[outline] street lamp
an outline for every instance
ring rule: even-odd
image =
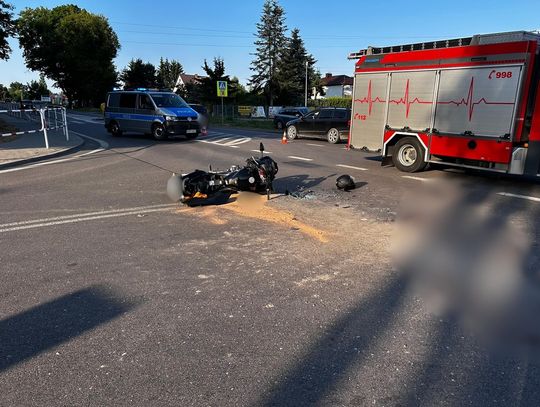
[[[308,101],[308,66],[309,62],[306,59],[305,66],[305,107],[307,107]]]

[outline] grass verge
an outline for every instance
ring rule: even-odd
[[[273,121],[268,119],[245,119],[237,118],[233,119],[225,118],[223,125],[220,118],[216,117],[211,119],[210,126],[225,127],[243,128],[250,129],[255,129],[274,130]]]

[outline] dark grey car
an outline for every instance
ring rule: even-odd
[[[304,116],[287,123],[286,137],[290,140],[292,140],[302,136],[307,137],[325,138],[329,142],[333,144],[337,143],[347,138],[350,126],[351,113],[351,109],[345,108],[321,108],[311,112]]]

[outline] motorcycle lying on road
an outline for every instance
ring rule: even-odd
[[[260,193],[266,193],[269,200],[275,177],[278,171],[278,164],[268,156],[264,156],[264,145],[260,142],[260,157],[256,158],[252,156],[246,160],[246,164],[242,167],[234,165],[225,171],[213,171],[210,166],[209,171],[196,170],[184,175],[173,175],[167,182],[167,195],[175,202],[181,202],[189,206],[217,205],[227,203],[231,195],[243,191],[250,191]]]

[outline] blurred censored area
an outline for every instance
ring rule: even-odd
[[[540,361],[540,271],[538,257],[538,241],[540,218],[540,203],[501,196],[491,189],[481,190],[469,181],[465,184],[441,180],[424,184],[405,196],[398,217],[396,237],[393,243],[393,255],[395,264],[408,278],[416,295],[422,298],[429,311],[441,317],[455,318],[461,323],[464,329],[498,352],[504,351],[510,355],[526,353],[536,361]]]

